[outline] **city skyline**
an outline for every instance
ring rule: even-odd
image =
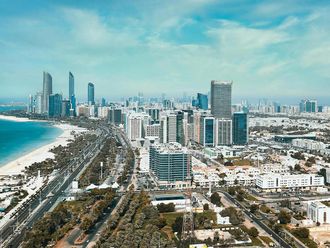
[[[188,1],[165,3],[161,2],[141,1],[134,3],[123,1],[119,4],[114,2],[103,2],[96,7],[85,1],[52,3],[45,1],[38,1],[34,3],[13,1],[9,3],[0,3],[0,7],[4,10],[0,15],[0,38],[2,71],[0,75],[0,79],[3,89],[0,94],[0,98],[11,96],[16,99],[41,90],[42,78],[40,71],[46,70],[53,76],[53,92],[67,92],[68,70],[74,74],[77,98],[83,99],[86,94],[86,84],[91,81],[102,91],[96,94],[97,99],[103,97],[110,98],[133,95],[140,91],[148,95],[173,94],[185,92],[192,96],[197,92],[208,93],[210,80],[231,80],[235,81],[233,99],[256,98],[326,98],[330,75],[328,71],[329,61],[329,19],[327,15],[330,5],[325,1],[314,2],[310,1],[253,2],[241,1]],[[47,42],[40,37],[48,37]]]

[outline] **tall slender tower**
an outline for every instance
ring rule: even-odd
[[[42,112],[44,113],[48,113],[49,109],[49,97],[52,93],[52,77],[49,73],[44,71],[43,74],[43,84],[42,107]]]
[[[94,84],[90,82],[88,84],[88,104],[91,105],[95,105],[94,94]]]
[[[75,95],[74,90],[74,77],[72,73],[70,71],[69,74],[69,99],[73,98],[71,97]]]
[[[232,117],[231,109],[232,95],[232,86],[233,82],[231,81],[218,81],[214,80],[212,81],[211,82],[211,112],[214,117],[217,118],[231,119]]]

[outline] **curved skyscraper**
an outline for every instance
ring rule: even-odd
[[[94,84],[90,82],[89,84],[88,82],[88,104],[91,105],[95,105],[94,94]]]
[[[212,81],[211,82],[211,112],[214,117],[218,118],[231,119],[232,117],[231,109],[232,93],[232,86],[233,82],[231,81],[218,81],[214,80]]]
[[[52,77],[49,73],[44,71],[43,74],[43,83],[42,106],[42,112],[44,113],[48,113],[49,109],[49,97],[52,93]]]

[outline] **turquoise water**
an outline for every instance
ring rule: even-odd
[[[62,130],[53,126],[48,123],[44,122],[19,122],[3,120],[0,119],[0,166],[2,166],[9,162],[18,158],[36,149],[52,142],[62,133]]]

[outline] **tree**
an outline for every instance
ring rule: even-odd
[[[221,206],[221,198],[217,192],[215,192],[211,195],[210,199],[211,197],[211,203],[212,203],[219,207]]]
[[[280,224],[287,224],[291,222],[291,217],[290,213],[287,212],[283,210],[281,210],[278,216],[278,220],[280,221]]]
[[[203,205],[203,209],[204,211],[208,211],[209,209],[209,203],[208,205],[207,203]]]
[[[298,164],[297,163],[294,167],[294,170],[299,171],[301,170],[301,166]]]
[[[172,228],[173,232],[177,232],[180,233],[182,232],[183,218],[184,217],[180,216],[176,218],[174,223],[172,224]]]
[[[234,187],[229,187],[228,189],[228,193],[233,196],[236,194],[236,191]]]
[[[248,231],[248,235],[255,238],[258,237],[259,233],[259,232],[255,227],[251,227]]]
[[[157,208],[160,213],[170,212],[174,212],[175,210],[175,205],[172,203],[167,204],[161,203],[157,205]]]
[[[237,199],[237,200],[241,202],[242,200],[243,202],[244,198],[243,194],[239,193],[239,195],[238,193],[236,197]]]
[[[309,238],[310,233],[309,229],[305,228],[297,228],[293,230],[292,233],[296,236],[302,238]]]
[[[255,204],[252,204],[250,207],[250,212],[254,214],[259,208],[259,206]]]

